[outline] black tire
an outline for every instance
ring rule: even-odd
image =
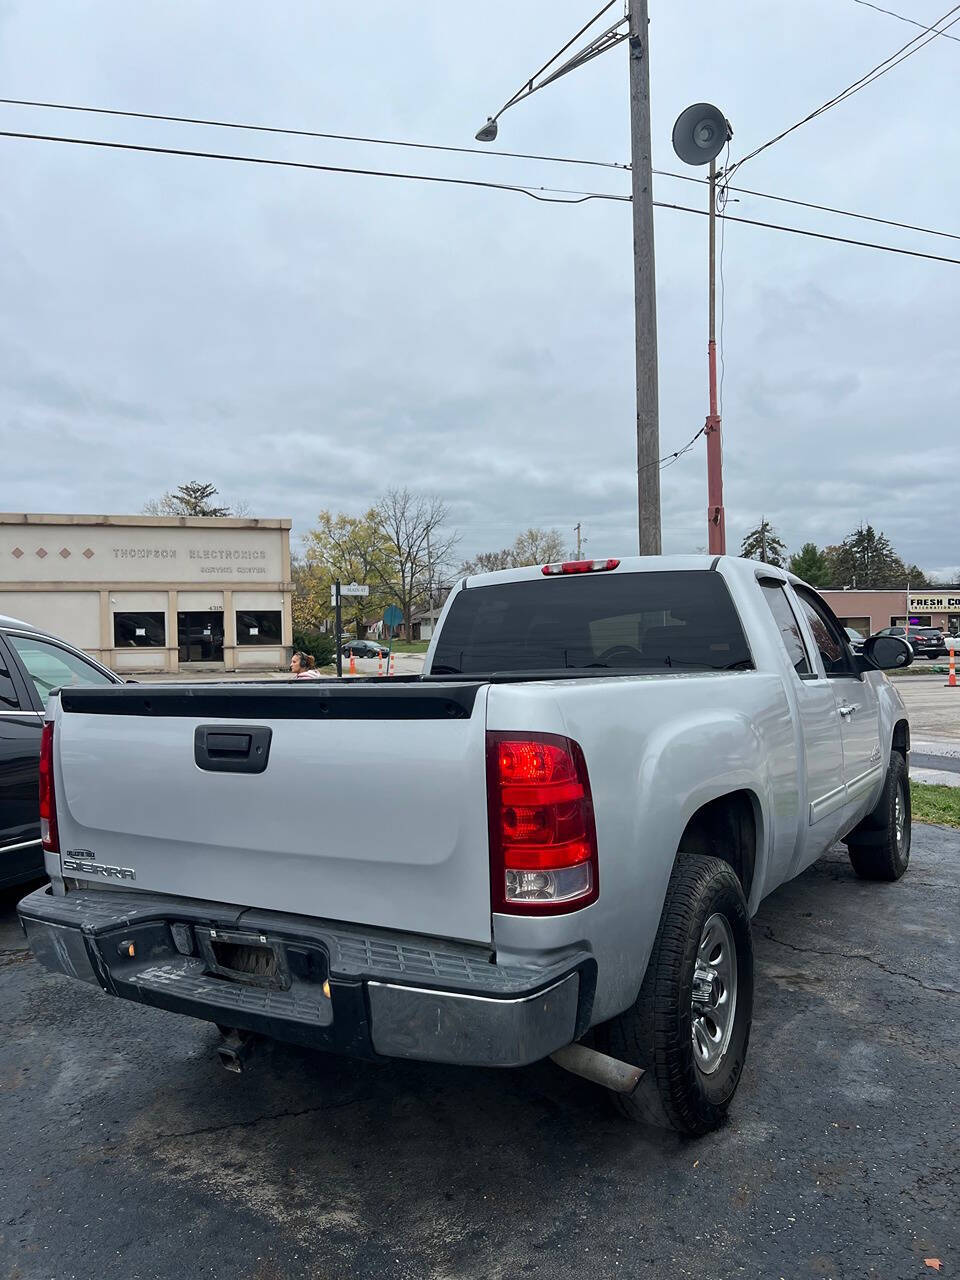
[[[911,802],[906,762],[900,752],[892,751],[883,790],[875,808],[847,838],[848,852],[851,863],[857,875],[864,879],[892,882],[902,877],[909,864],[911,840]],[[901,835],[897,823],[897,799],[899,794],[902,807],[903,821]]]
[[[610,1055],[643,1067],[645,1074],[633,1096],[612,1095],[616,1106],[631,1119],[675,1129],[689,1135],[702,1135],[721,1125],[742,1075],[752,1019],[753,983],[753,951],[749,915],[741,884],[730,865],[715,857],[680,854],[670,879],[658,930],[642,987],[634,1005],[600,1029],[600,1038]],[[709,1075],[699,1065],[693,1042],[693,983],[704,926],[713,915],[721,915],[729,927],[736,957],[736,997],[729,1042]]]

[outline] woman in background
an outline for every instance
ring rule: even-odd
[[[298,679],[321,679],[319,672],[315,670],[316,662],[313,656],[302,651],[295,651],[291,657],[290,671]]]

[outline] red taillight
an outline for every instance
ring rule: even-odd
[[[39,804],[41,839],[44,850],[55,853],[59,853],[59,842],[57,824],[53,761],[53,724],[49,722],[43,724],[39,765]]]
[[[542,567],[542,573],[546,576],[600,572],[614,570],[620,565],[620,560],[615,558],[607,559],[581,560],[547,564]]]
[[[548,734],[487,733],[488,754],[488,788],[492,902],[494,911],[516,914],[557,914],[582,908],[598,898],[597,843],[589,781],[581,747],[569,738]]]

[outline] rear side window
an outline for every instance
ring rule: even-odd
[[[783,585],[778,580],[768,579],[760,582],[764,596],[774,618],[790,662],[799,676],[811,675],[811,667],[794,612],[787,598]]]
[[[488,675],[497,672],[534,672],[574,670],[617,671],[730,670],[753,668],[746,639],[724,579],[713,571],[675,572],[609,573],[530,579],[461,590],[455,597],[441,631],[431,667],[434,674]]]
[[[111,678],[76,654],[45,641],[24,636],[9,636],[9,642],[16,650],[41,702],[45,703],[53,688],[106,685],[114,683]]]
[[[15,710],[19,708],[19,699],[10,673],[6,667],[2,648],[0,648],[0,711],[7,710]]]

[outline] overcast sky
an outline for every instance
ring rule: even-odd
[[[129,512],[186,478],[209,480],[256,515],[290,516],[301,533],[322,507],[360,512],[391,483],[443,495],[465,555],[506,544],[526,525],[583,526],[590,554],[633,553],[636,543],[631,229],[629,205],[597,201],[565,208],[502,192],[90,149],[1,138],[0,507],[12,511]],[[945,574],[960,566],[958,304],[960,268],[729,224],[725,235],[725,493],[730,549],[764,513],[790,545],[835,542],[863,520],[884,528],[903,557]],[[0,73],[5,95],[459,145],[599,7],[598,0],[484,0],[484,4],[229,0],[1,0]],[[734,160],[804,114],[903,45],[917,31],[851,0],[763,1],[651,0],[654,165],[677,170],[669,139],[674,118],[690,101],[715,100],[734,124]],[[960,233],[955,117],[960,45],[941,37],[876,83],[745,166],[739,180],[747,186]],[[1,128],[599,191],[628,191],[627,175],[612,170],[422,152],[3,107]],[[706,219],[661,209],[656,215],[662,454],[684,445],[702,424],[706,405]],[[628,161],[627,52],[623,45],[506,114],[497,145],[505,149]],[[663,473],[664,550],[690,552],[706,544],[704,442]],[[960,257],[960,244],[744,197],[730,212]],[[704,204],[702,187],[658,178],[657,199]],[[932,23],[939,6],[898,0],[903,11]]]

